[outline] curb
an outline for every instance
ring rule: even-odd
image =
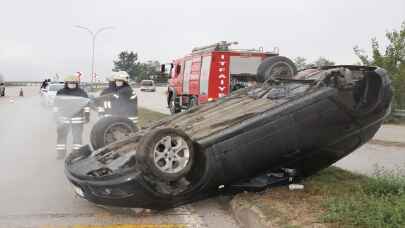
[[[272,222],[267,221],[265,216],[257,206],[250,204],[252,203],[245,200],[244,200],[238,195],[237,195],[231,200],[230,205],[231,210],[234,217],[240,225],[244,228],[266,228],[273,227],[271,223]]]

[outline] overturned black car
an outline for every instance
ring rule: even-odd
[[[65,161],[65,173],[79,195],[94,203],[115,206],[157,209],[164,209],[199,200],[222,192],[242,181],[267,173],[278,173],[282,170],[293,170],[295,176],[303,178],[329,166],[350,153],[372,138],[389,112],[392,95],[392,90],[389,77],[383,69],[373,67],[355,66],[333,66],[299,72],[294,78],[286,78],[270,77],[255,86],[237,91],[230,96],[211,103],[198,106],[188,111],[161,120],[125,139],[93,151],[87,145],[71,155]]]

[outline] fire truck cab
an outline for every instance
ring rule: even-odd
[[[228,48],[233,44],[237,44],[236,42],[230,43],[222,40],[221,42],[207,46],[193,49],[191,54],[187,55],[182,58],[174,60],[171,64],[169,73],[170,77],[169,81],[167,101],[171,113],[175,113],[179,112],[183,109],[188,109],[196,105],[215,100],[228,95],[237,89],[244,88],[256,83],[256,77],[259,66],[264,59],[278,56],[278,52],[265,52],[261,49],[239,50]],[[294,65],[290,60],[289,65]],[[297,69],[292,66],[293,71]]]

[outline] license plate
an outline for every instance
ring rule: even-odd
[[[73,189],[75,193],[81,197],[84,197],[84,194],[82,189],[78,187],[74,186],[73,185]]]

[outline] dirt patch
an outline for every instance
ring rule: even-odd
[[[322,207],[319,203],[322,199],[320,195],[315,195],[311,192],[306,190],[301,191],[291,191],[286,187],[277,187],[258,194],[259,193],[246,193],[238,195],[235,199],[245,205],[248,204],[248,207],[255,207],[260,210],[261,213],[264,218],[262,218],[267,225],[271,224],[271,227],[329,227],[323,224],[322,224],[319,218],[323,211]]]

